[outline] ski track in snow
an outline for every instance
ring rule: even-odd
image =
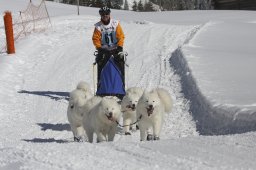
[[[139,142],[139,131],[130,136],[124,136],[120,131],[116,136],[114,143],[93,144],[72,142],[72,134],[69,128],[66,114],[68,93],[75,88],[76,84],[81,80],[87,81],[93,90],[93,80],[92,64],[94,60],[93,54],[94,50],[91,40],[93,29],[93,24],[97,22],[97,18],[91,17],[74,18],[70,17],[59,22],[59,20],[53,21],[53,27],[44,33],[33,34],[17,43],[17,52],[13,57],[18,60],[11,60],[17,68],[8,68],[6,74],[13,75],[14,79],[1,81],[10,84],[16,84],[15,87],[8,87],[10,101],[8,105],[15,104],[21,110],[12,110],[6,106],[1,107],[1,113],[11,113],[7,115],[1,115],[2,122],[1,127],[10,129],[14,128],[19,132],[4,131],[0,138],[2,142],[0,152],[4,157],[0,158],[0,166],[5,168],[20,167],[30,169],[31,162],[42,169],[80,169],[84,166],[89,169],[116,169],[129,168],[134,169],[143,167],[147,169],[151,167],[168,169],[169,166],[176,167],[175,163],[168,163],[171,157],[155,151],[150,151]],[[174,99],[174,107],[172,113],[167,113],[162,132],[161,139],[166,139],[190,136],[198,136],[195,125],[189,112],[187,103],[180,91],[179,78],[170,67],[169,60],[172,52],[184,43],[196,27],[192,26],[176,26],[148,23],[144,24],[128,23],[122,23],[123,28],[126,35],[125,48],[129,53],[128,60],[129,68],[126,69],[127,80],[127,87],[138,86],[147,89],[162,87],[168,90]],[[126,157],[135,157],[126,162],[116,162],[112,164],[107,161],[118,160],[119,156]],[[65,154],[74,154],[75,159],[66,160]],[[107,157],[108,152],[117,152],[115,158]],[[142,151],[140,155],[132,151],[134,147]],[[105,156],[104,162],[99,162],[98,157]],[[95,163],[92,165],[85,164],[86,160]],[[185,161],[190,164],[188,159],[181,159],[181,163]],[[161,157],[161,159],[154,160],[155,157]],[[31,53],[25,53],[29,48]],[[42,155],[47,150],[48,155]],[[70,67],[65,67],[68,62]],[[160,160],[166,163],[161,164]],[[94,152],[93,156],[89,152]]]
[[[132,34],[136,34],[136,32],[145,32],[145,35],[134,36],[130,36],[131,40],[127,40],[128,43],[130,42],[128,51],[132,54],[132,58],[129,54],[128,58],[132,60],[129,64],[130,66],[128,70],[128,83],[132,82],[137,84],[128,86],[139,86],[150,90],[151,89],[157,87],[162,87],[168,90],[172,96],[174,100],[174,108],[171,114],[167,114],[166,119],[163,130],[163,137],[176,137],[183,136],[196,135],[195,126],[188,112],[188,107],[187,102],[184,98],[180,92],[179,77],[173,73],[171,69],[169,64],[169,60],[172,51],[186,42],[188,37],[190,37],[190,33],[194,31],[198,27],[184,26],[175,26],[155,24],[137,24],[139,30],[135,29],[133,30]],[[132,52],[132,49],[141,49],[141,51]],[[142,58],[142,63],[135,59],[138,58]],[[149,34],[150,39],[146,38],[142,38]],[[130,80],[131,75],[136,80]],[[155,46],[148,46],[148,44],[153,45]],[[136,75],[132,74],[137,71]],[[156,41],[158,42],[150,42],[152,41]],[[136,81],[137,78],[140,81]],[[131,34],[130,32],[127,34]],[[135,47],[139,46],[139,48]],[[137,77],[134,76],[141,76]]]

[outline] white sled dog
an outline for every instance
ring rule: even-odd
[[[99,97],[95,96],[88,101],[84,107],[83,126],[86,132],[89,142],[92,143],[93,141],[93,134],[96,133],[97,137],[97,142],[109,141],[113,141],[116,133],[117,127],[121,114],[121,110],[120,106],[114,98],[104,97]]]
[[[86,140],[85,133],[84,129],[82,125],[82,121],[83,115],[82,116],[83,111],[82,106],[86,103],[88,99],[92,97],[93,95],[88,84],[86,82],[82,81],[80,82],[79,82],[75,90],[71,91],[69,95],[69,103],[67,111],[67,114],[68,120],[70,124],[71,130],[73,133],[74,137],[74,141],[80,142]]]
[[[123,113],[123,122],[125,135],[131,135],[130,130],[131,128],[134,132],[136,130],[136,126],[135,122],[137,121],[136,110],[137,105],[139,100],[143,93],[143,89],[139,87],[132,87],[126,90],[126,94],[121,102],[121,109]],[[130,126],[129,126],[130,124],[134,124]]]
[[[137,117],[141,119],[138,123],[140,131],[140,139],[141,141],[150,140],[159,140],[160,138],[160,134],[162,127],[164,117],[164,113],[171,112],[172,108],[172,99],[169,93],[164,89],[160,88],[156,88],[149,92],[145,91],[140,99],[138,103],[137,110]],[[153,128],[153,138],[151,139],[147,139],[147,132],[149,128]]]

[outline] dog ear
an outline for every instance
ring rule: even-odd
[[[138,102],[138,105],[140,102],[140,105],[144,105],[144,101],[147,95],[148,95],[148,91],[146,90],[144,90],[144,91],[140,98]]]

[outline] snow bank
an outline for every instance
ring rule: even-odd
[[[250,131],[256,131],[256,125],[255,123],[256,119],[256,112],[248,109],[242,109],[235,107],[231,107],[225,106],[221,104],[217,105],[210,102],[202,93],[198,87],[197,82],[192,73],[186,60],[186,57],[183,52],[182,48],[178,48],[173,52],[171,57],[169,61],[171,65],[174,69],[176,74],[178,74],[181,78],[182,91],[187,99],[190,100],[190,111],[192,114],[195,121],[196,121],[197,129],[201,135],[220,135],[229,134],[242,133]]]

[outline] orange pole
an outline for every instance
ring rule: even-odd
[[[7,11],[5,11],[4,22],[5,26],[6,38],[7,48],[7,52],[8,54],[12,54],[15,53],[14,40],[13,32],[12,17],[11,12]]]

